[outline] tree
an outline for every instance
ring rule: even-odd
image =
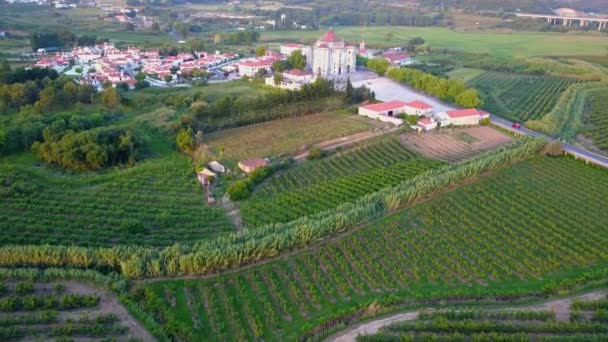
[[[135,29],[135,27],[133,23],[129,22],[127,23],[126,24],[126,30],[129,31],[134,31]]]
[[[116,85],[116,87],[117,89],[123,91],[128,91],[130,88],[127,82],[121,82]]]
[[[416,37],[409,40],[408,45],[415,46],[422,45],[426,42],[425,41],[423,38],[420,37]]]
[[[170,83],[173,79],[173,75],[169,74],[169,75],[164,76],[164,80],[166,83]]]
[[[146,88],[150,86],[149,82],[148,82],[144,80],[139,80],[135,82],[135,89],[142,89]]]
[[[257,57],[260,57],[266,55],[267,50],[266,46],[260,46],[256,48],[255,52]]]
[[[243,200],[249,197],[251,193],[251,182],[248,180],[239,180],[232,183],[227,189],[227,193],[230,200],[236,201]]]
[[[273,63],[271,67],[274,72],[282,73],[288,69],[289,69],[288,64],[286,61],[282,60],[278,60],[274,62]]]
[[[214,44],[217,45],[222,44],[223,40],[223,38],[221,34],[219,33],[215,33],[214,38]]]
[[[0,152],[2,149],[6,144],[6,134],[5,130],[1,127],[0,128]]]
[[[390,62],[389,61],[382,57],[375,57],[377,58],[370,59],[367,64],[367,67],[375,71],[380,75],[384,75],[387,71],[390,66]]]
[[[155,32],[159,32],[160,30],[160,24],[159,26],[158,22],[154,22],[152,25],[151,29]]]
[[[181,35],[183,39],[185,39],[188,33],[188,26],[185,24],[181,22],[176,22],[174,25],[174,29]]]
[[[293,68],[296,69],[305,69],[307,64],[306,57],[303,55],[301,50],[294,50],[287,59],[288,64]]]
[[[120,105],[122,99],[121,98],[120,94],[116,88],[108,88],[101,93],[101,103],[108,108],[115,109]]]
[[[267,74],[267,70],[263,68],[259,69],[256,73],[255,77],[257,78],[261,78],[265,76]]]
[[[274,84],[277,86],[279,86],[284,79],[284,77],[282,73],[276,72],[273,77],[274,81]]]
[[[323,152],[320,148],[316,147],[311,147],[308,152],[308,154],[307,159],[312,160],[314,160],[319,159],[323,157]]]
[[[142,72],[138,72],[135,76],[135,79],[138,81],[142,81],[146,79],[146,74]]]
[[[347,101],[352,101],[354,92],[353,86],[351,81],[349,77],[347,80],[346,88],[346,92],[345,96]]]
[[[188,153],[192,151],[194,147],[194,141],[192,137],[191,130],[189,129],[181,129],[178,133],[176,137],[176,144],[179,149],[183,152]]]
[[[467,89],[456,96],[455,100],[456,104],[469,108],[475,108],[483,105],[483,101],[478,96],[477,90],[473,89]]]

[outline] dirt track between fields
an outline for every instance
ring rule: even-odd
[[[421,311],[428,311],[433,309],[431,308],[419,310],[403,312],[372,321],[362,323],[327,338],[328,341],[341,342],[347,342],[356,341],[356,337],[360,335],[370,335],[378,333],[384,327],[391,324],[403,322],[413,321],[417,319]],[[528,306],[508,307],[497,309],[502,311],[517,310],[550,310],[555,312],[556,320],[561,321],[568,321],[570,318],[571,306],[574,300],[580,300],[587,301],[600,299],[608,293],[608,290],[603,289],[578,295],[575,295],[564,298],[552,300],[537,304]]]

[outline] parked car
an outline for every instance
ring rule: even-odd
[[[516,129],[520,129],[521,127],[522,126],[518,123],[513,123],[512,126],[512,128]]]

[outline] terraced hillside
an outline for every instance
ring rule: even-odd
[[[472,79],[469,84],[482,92],[484,103],[484,109],[492,113],[514,121],[524,121],[539,119],[552,110],[560,96],[570,85],[581,82],[577,79],[546,76],[536,76],[506,73],[488,71]]]
[[[438,166],[441,162],[426,160],[409,151],[394,139],[388,138],[376,141],[356,149],[334,155],[326,159],[310,162],[294,168],[271,179],[256,189],[251,199],[242,204],[241,211],[245,222],[254,226],[277,222],[286,222],[335,207],[339,204],[352,201],[364,195],[388,186],[395,185],[406,179]]]
[[[185,325],[177,331],[196,340],[204,337],[213,340],[294,340],[319,324],[357,309],[368,307],[372,302],[393,303],[406,299],[446,295],[461,296],[492,294],[507,297],[511,295],[540,291],[563,277],[575,277],[582,267],[603,267],[605,273],[608,262],[608,212],[604,209],[608,203],[608,172],[568,158],[536,157],[497,172],[472,184],[464,186],[406,210],[342,238],[327,241],[316,248],[240,271],[204,279],[164,281],[146,285],[146,295],[139,303],[159,321],[164,321],[168,315],[179,317]]]
[[[204,202],[203,193],[190,171],[190,160],[177,154],[172,154],[167,157],[151,159],[132,168],[111,170],[100,174],[67,174],[40,167],[27,155],[15,160],[4,158],[0,162],[0,245],[13,244],[54,244],[90,246],[104,246],[120,244],[159,246],[169,245],[179,241],[190,241],[214,237],[233,228],[220,208],[210,208]]]

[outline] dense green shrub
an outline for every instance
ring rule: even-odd
[[[230,199],[234,201],[238,201],[246,199],[250,196],[251,192],[252,185],[251,181],[247,179],[239,180],[232,183],[227,189],[227,193]]]

